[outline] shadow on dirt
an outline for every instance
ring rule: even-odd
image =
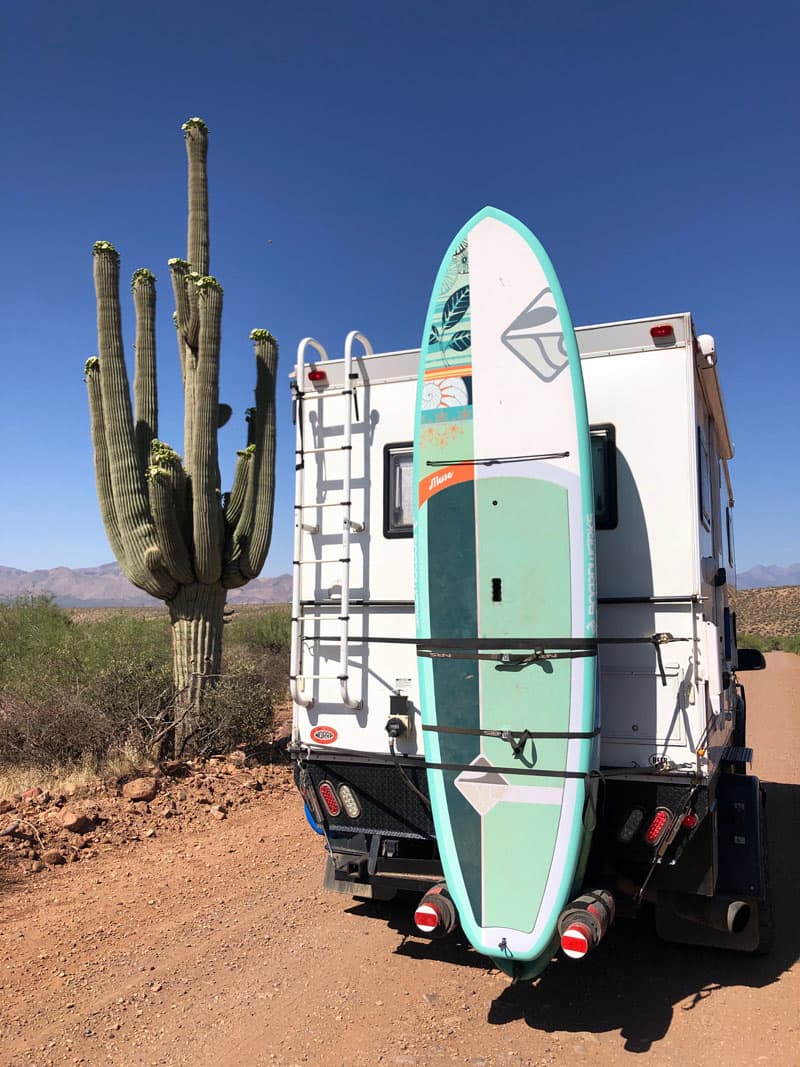
[[[781,849],[781,842],[793,842],[800,819],[800,786],[766,782],[769,848],[775,927],[774,947],[767,956],[668,944],[657,938],[650,916],[645,912],[636,922],[618,921],[597,950],[581,962],[559,958],[534,982],[508,986],[489,1008],[488,1022],[500,1026],[522,1018],[531,1028],[545,1032],[620,1032],[626,1052],[645,1053],[668,1033],[675,1011],[691,1011],[722,988],[736,985],[757,990],[775,982],[800,958],[800,934],[793,919],[793,903],[800,880],[800,849]],[[396,953],[422,959],[429,958],[463,967],[487,969],[490,964],[459,937],[433,943],[417,939],[411,906],[407,900],[390,904],[369,903],[355,906],[351,913],[382,918],[404,938]]]

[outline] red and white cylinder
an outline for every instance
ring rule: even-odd
[[[455,927],[457,923],[457,916],[455,908],[444,883],[439,883],[426,892],[416,907],[414,917],[415,924],[420,933],[431,938],[439,938],[447,936]]]

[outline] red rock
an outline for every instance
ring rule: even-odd
[[[173,777],[185,777],[191,774],[191,767],[185,761],[179,760],[167,760],[163,766],[163,773],[168,776]]]
[[[136,802],[148,802],[154,799],[158,792],[158,780],[149,777],[147,778],[138,778],[126,783],[122,789],[122,795],[127,799]]]
[[[26,800],[32,800],[42,795],[43,791],[40,787],[36,786],[25,790],[22,794],[22,798]]]
[[[60,851],[53,849],[43,852],[41,858],[43,862],[51,866],[65,864],[66,860],[64,856]]]
[[[14,805],[11,801],[7,800],[0,800],[0,814],[5,814],[9,812],[14,810]]]
[[[84,814],[67,808],[60,813],[59,821],[62,827],[67,830],[74,833],[84,834],[94,829],[94,825],[91,819]]]

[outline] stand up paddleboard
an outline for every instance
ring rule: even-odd
[[[465,225],[448,248],[434,285],[422,345],[415,432],[415,538],[417,626],[422,722],[433,817],[447,886],[472,945],[514,977],[533,977],[547,965],[557,943],[557,919],[581,877],[591,833],[592,805],[587,803],[597,753],[594,528],[589,428],[577,344],[564,297],[549,258],[535,236],[513,217],[488,206]]]

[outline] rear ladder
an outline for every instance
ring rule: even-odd
[[[314,399],[339,395],[348,397],[343,422],[341,443],[325,444],[324,429],[320,419],[317,439],[320,447],[306,448],[304,440],[304,402],[307,396],[307,383],[325,380],[325,373],[316,362],[306,371],[306,350],[313,347],[323,363],[328,361],[327,351],[316,339],[306,337],[298,344],[294,388],[296,435],[295,523],[293,562],[293,592],[291,617],[290,684],[292,700],[301,707],[310,708],[314,705],[313,696],[301,695],[304,682],[338,681],[341,703],[353,710],[361,709],[362,700],[352,695],[349,690],[350,614],[350,543],[351,533],[363,531],[363,524],[352,521],[351,481],[352,463],[352,435],[356,372],[352,371],[353,347],[358,340],[367,355],[373,354],[372,344],[361,332],[354,330],[347,335],[344,348],[344,376],[342,388],[312,393]],[[302,596],[305,568],[338,565],[341,591],[339,622],[339,674],[302,674],[302,664],[306,622],[330,617],[319,612],[322,603],[314,598],[307,599]],[[311,455],[321,455],[341,451],[344,465],[341,499],[306,504],[305,491],[305,458]],[[306,513],[328,507],[340,508],[342,513],[341,534],[338,556],[323,556],[303,559],[304,533],[318,533],[323,523],[306,523]]]

